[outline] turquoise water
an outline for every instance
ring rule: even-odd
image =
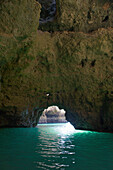
[[[88,131],[82,131],[76,130],[68,123],[66,124],[60,124],[40,125],[35,128],[4,128],[0,129],[0,170],[33,170],[37,169],[38,170],[43,169],[48,170],[52,169],[52,170],[56,169],[65,170],[113,170],[113,134],[109,133],[100,133]]]

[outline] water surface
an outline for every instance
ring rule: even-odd
[[[69,124],[50,124],[48,125],[40,125],[35,128],[6,128],[0,129],[0,170],[33,170],[37,169],[38,170],[43,169],[48,170],[52,169],[69,170],[113,170],[113,134],[109,133],[100,133],[88,131],[82,131],[73,129]]]

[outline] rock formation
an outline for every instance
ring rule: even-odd
[[[54,0],[37,0],[41,5],[41,10],[40,17],[39,21],[41,25],[42,24],[53,21],[54,17],[55,17],[56,9],[56,1]]]
[[[49,107],[43,111],[42,115],[41,115],[38,123],[40,124],[45,123],[66,123],[67,121],[66,120],[65,113],[64,109],[61,109],[61,110],[56,106],[53,106]]]
[[[111,10],[113,7],[112,1],[108,0],[105,0],[100,3],[96,0],[81,3],[81,1],[69,1],[65,0],[63,4],[61,0],[57,1],[57,18],[50,24],[47,23],[47,29],[52,28],[52,33],[47,32],[37,31],[38,27],[40,8],[39,3],[34,0],[18,0],[17,2],[12,0],[0,1],[0,78],[0,127],[6,126],[13,127],[22,126],[27,127],[36,125],[43,110],[50,106],[55,105],[66,110],[66,119],[72,123],[76,128],[100,131],[106,131],[113,132],[113,27],[112,23],[113,15]],[[86,23],[85,15],[81,14],[83,4],[83,9],[87,11],[89,17],[88,17],[87,21],[93,21],[93,23]],[[94,7],[92,11],[92,2],[98,3],[98,8]],[[68,5],[70,8],[73,16],[69,15]],[[76,20],[72,27],[71,18]],[[81,8],[77,7],[76,3],[80,3]],[[40,28],[45,30],[45,25],[41,27]],[[103,22],[100,22],[100,15],[102,18]],[[89,16],[89,4],[91,7]],[[79,20],[78,29],[76,23]],[[76,17],[75,7],[78,14]],[[106,18],[107,14],[109,15],[108,19]],[[57,31],[63,29],[66,31]],[[78,15],[80,19],[76,19]],[[95,17],[98,21],[94,20]],[[97,17],[97,13],[98,13],[99,17]]]
[[[87,33],[99,29],[97,28],[102,28],[113,27],[113,4],[112,0],[102,0],[104,1],[96,0],[84,0],[86,1],[80,0],[56,0],[56,15],[54,21],[54,22],[46,24],[42,24],[41,27],[42,30],[47,30],[52,31],[50,30],[65,31],[65,30],[72,31],[79,31]]]

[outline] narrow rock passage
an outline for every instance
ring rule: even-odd
[[[56,11],[56,1],[54,0],[37,0],[41,5],[42,7],[40,17],[40,21],[39,19],[40,24],[45,23],[49,22],[47,21],[52,21],[54,18]]]

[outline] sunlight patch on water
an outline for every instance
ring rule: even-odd
[[[101,133],[88,131],[76,130],[76,129],[68,135],[68,131],[63,135],[61,128],[66,128],[65,126],[71,125],[67,124],[50,124],[38,125],[37,128],[1,128],[0,131],[0,170],[39,170],[43,169],[48,170],[58,170],[56,169],[63,170],[113,170],[113,133]],[[60,126],[59,129],[58,131],[57,126]]]
[[[87,134],[88,133],[93,133],[91,131],[79,130],[75,129],[73,125],[69,122],[65,123],[54,123],[42,124],[38,124],[37,127],[42,127],[40,126],[48,128],[49,132],[53,134],[54,132],[54,134],[63,135],[67,135],[78,134],[83,133]]]
[[[54,133],[60,135],[71,135],[77,133],[89,133],[89,131],[77,130],[75,129],[73,125],[69,122],[67,123],[56,123],[42,124],[38,124],[37,127],[42,126],[43,127],[47,127],[50,133]],[[51,127],[53,127],[52,129],[51,131]]]
[[[40,162],[39,159],[35,162],[37,166],[37,169],[41,169],[43,166],[43,169],[63,169],[61,170],[67,169],[71,170],[75,165],[76,167],[76,162],[77,156],[76,158],[77,151],[75,150],[79,149],[81,144],[80,143],[81,140],[87,139],[87,136],[92,135],[94,132],[93,133],[90,131],[76,130],[70,122],[66,123],[57,123],[39,124],[37,126],[37,130],[39,133],[38,140],[40,141],[36,148],[35,152],[38,154],[40,153],[43,159]],[[85,144],[83,141],[82,146],[82,150]],[[74,144],[74,139],[76,139],[75,142]]]
[[[75,132],[75,128],[72,126],[70,122],[66,123],[61,127],[63,128],[60,128],[60,126],[56,129],[60,132],[58,133],[65,134],[73,134]]]

